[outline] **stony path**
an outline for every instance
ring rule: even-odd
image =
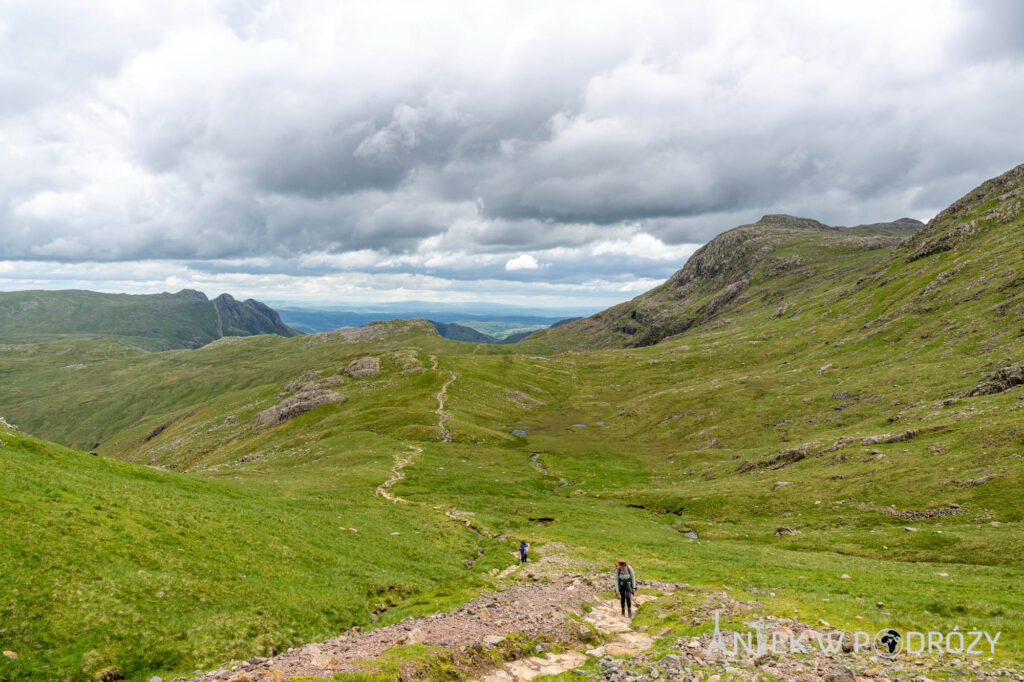
[[[367,660],[372,660],[394,646],[425,644],[449,648],[468,674],[475,671],[480,682],[517,682],[576,669],[592,657],[634,655],[649,649],[653,641],[649,634],[633,631],[630,618],[620,615],[617,601],[603,600],[598,593],[608,579],[588,564],[566,557],[561,546],[553,543],[537,550],[537,560],[525,565],[513,564],[493,576],[496,581],[508,576],[511,582],[447,613],[438,613],[363,633],[357,629],[325,642],[311,643],[270,658],[257,658],[233,664],[192,679],[204,682],[277,682],[300,676],[324,676],[360,670]],[[603,636],[604,642],[595,648],[593,630],[569,617],[581,618]],[[500,668],[487,667],[495,654],[511,659]],[[529,656],[522,656],[519,648],[524,640],[530,643]],[[635,606],[657,598],[650,595],[638,595]],[[562,653],[549,653],[552,646],[561,649]]]
[[[574,678],[604,682],[641,682],[660,679],[688,682],[739,682],[743,680],[782,680],[802,682],[884,682],[899,680],[926,682],[943,679],[1024,679],[1022,672],[960,657],[884,660],[870,651],[821,650],[815,642],[840,632],[823,621],[813,626],[795,619],[766,615],[760,602],[737,600],[724,591],[644,580],[635,604],[665,623],[650,633],[619,613],[617,601],[603,599],[600,592],[609,588],[610,576],[593,565],[568,557],[563,546],[551,543],[536,550],[539,560],[492,571],[497,588],[451,611],[403,621],[365,634],[355,629],[339,637],[293,649],[272,658],[257,658],[227,666],[192,679],[204,682],[279,682],[300,676],[330,677],[339,672],[357,672],[392,647],[423,643],[449,650],[452,664],[464,675],[479,682],[521,682],[573,670]],[[677,637],[670,635],[672,626],[709,626],[718,613],[724,622],[760,621],[767,634],[777,633],[807,644],[807,652],[799,655],[774,655],[770,653],[716,651],[710,646],[715,636],[708,627],[702,627],[703,634]],[[401,680],[425,680],[433,678],[421,669],[403,669]],[[720,632],[726,647],[732,649],[736,634],[725,628]],[[495,669],[494,658],[507,661]]]
[[[595,600],[596,591],[582,577],[568,577],[545,584],[523,583],[488,593],[452,611],[405,621],[366,633],[351,631],[337,638],[296,648],[271,658],[258,658],[230,665],[195,678],[204,682],[262,682],[286,680],[298,676],[331,676],[335,673],[361,670],[359,662],[375,658],[391,647],[413,644],[428,644],[447,648],[461,655],[468,665],[483,665],[484,658],[477,655],[486,650],[504,650],[513,644],[512,635],[538,641],[569,644],[575,642],[576,634],[566,628],[564,615],[569,612],[578,613],[583,603]]]
[[[602,645],[582,651],[573,650],[557,654],[549,653],[542,656],[534,656],[509,662],[500,669],[482,677],[478,682],[517,682],[528,681],[543,675],[555,675],[575,669],[585,664],[588,658],[610,656],[631,656],[650,649],[654,641],[648,634],[633,631],[630,617],[621,615],[617,601],[599,601],[583,619],[589,623],[601,634],[609,638]],[[634,606],[656,599],[653,595],[637,595]]]

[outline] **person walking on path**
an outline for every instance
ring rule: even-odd
[[[636,590],[636,581],[634,572],[631,566],[624,560],[618,560],[615,572],[615,588],[616,594],[620,599],[620,606],[623,616],[628,615],[632,618],[632,595]]]
[[[526,563],[528,558],[529,545],[525,540],[521,542],[519,549],[521,563]]]

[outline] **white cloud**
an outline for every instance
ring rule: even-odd
[[[526,254],[522,254],[507,261],[505,265],[505,270],[509,271],[528,270],[535,270],[539,268],[538,261],[532,255]]]
[[[607,254],[656,260],[664,260],[681,263],[700,247],[700,244],[667,245],[659,239],[647,233],[635,233],[627,239],[607,240],[597,242],[592,246],[591,253],[596,256]]]

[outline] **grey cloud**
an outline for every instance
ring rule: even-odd
[[[9,95],[0,106],[0,143],[18,142],[20,157],[0,161],[0,258],[77,261],[155,258],[187,260],[266,256],[289,273],[298,254],[371,250],[384,254],[462,253],[494,256],[577,248],[642,230],[671,245],[706,241],[719,231],[772,212],[800,213],[833,224],[860,224],[909,215],[924,219],[983,179],[1022,161],[1024,144],[1015,126],[1024,102],[1024,53],[1019,2],[962,3],[944,14],[926,2],[880,21],[853,6],[790,3],[761,7],[725,2],[699,7],[643,2],[633,6],[550,5],[417,7],[320,6],[232,1],[195,4],[184,14],[140,9],[125,18],[101,2],[68,12],[58,3],[15,6],[0,23],[0,85]],[[670,264],[639,258],[579,258],[567,254],[563,265],[508,272],[498,265],[434,269],[452,278],[572,279],[664,275]]]

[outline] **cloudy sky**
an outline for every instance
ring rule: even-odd
[[[142,292],[193,288],[272,300],[362,304],[395,300],[486,301],[565,309],[598,308],[647,290],[680,267],[692,251],[722,230],[780,211],[847,226],[910,216],[925,220],[981,181],[1024,161],[1024,2],[643,2],[385,2],[0,0],[0,289],[73,288]]]

